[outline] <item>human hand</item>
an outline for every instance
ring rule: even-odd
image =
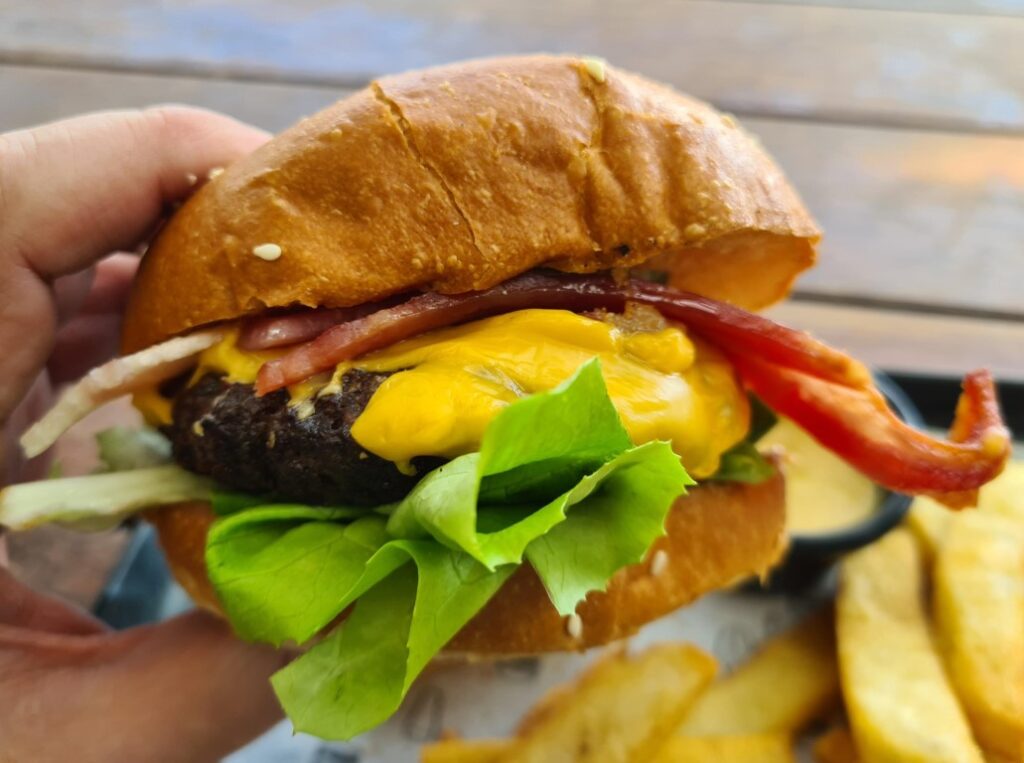
[[[167,205],[188,195],[196,177],[256,148],[267,135],[220,115],[184,108],[163,108],[144,111],[95,114],[0,136],[0,380],[0,484],[39,476],[40,464],[25,464],[16,447],[16,436],[48,406],[52,386],[75,378],[115,353],[121,312],[138,258],[109,253],[136,247],[155,227]],[[193,761],[216,760],[258,734],[281,716],[267,679],[285,661],[280,652],[235,640],[227,626],[203,612],[191,613],[162,624],[113,633],[93,617],[22,586],[6,569],[6,556],[0,541],[0,761]]]

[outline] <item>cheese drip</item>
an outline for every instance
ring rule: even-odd
[[[716,472],[721,454],[747,435],[750,407],[729,363],[716,349],[688,337],[682,328],[672,326],[644,332],[627,331],[607,322],[560,310],[524,310],[427,333],[338,366],[330,380],[319,378],[290,388],[293,404],[306,411],[315,395],[340,392],[344,373],[352,369],[393,374],[382,383],[352,427],[352,436],[368,451],[405,467],[416,456],[452,457],[478,450],[484,431],[494,416],[513,400],[558,386],[590,359],[598,356],[611,399],[634,443],[656,440],[670,441],[690,474],[700,479]],[[212,371],[225,374],[230,382],[252,383],[261,364],[282,351],[248,353],[236,347],[234,335],[202,354],[195,378]]]

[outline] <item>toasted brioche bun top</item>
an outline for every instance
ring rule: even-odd
[[[567,628],[566,620],[557,613],[535,571],[524,563],[482,610],[448,643],[447,651],[470,654],[515,655],[589,648],[629,636],[645,624],[707,594],[751,575],[764,575],[785,550],[785,510],[783,478],[778,474],[761,484],[704,483],[677,501],[666,519],[666,536],[655,542],[644,563],[623,568],[612,578],[606,591],[593,592],[576,608],[582,627],[577,633]],[[189,502],[152,511],[147,518],[156,526],[165,555],[174,575],[197,604],[219,615],[224,613],[207,575],[204,554],[208,528],[215,518],[208,504]]]
[[[818,231],[794,190],[755,139],[706,104],[600,62],[570,57],[535,56],[474,61],[387,77],[293,126],[201,187],[171,219],[145,256],[126,315],[122,349],[132,352],[198,326],[278,306],[352,306],[413,289],[452,293],[487,288],[539,265],[580,273],[636,265],[655,258],[674,286],[757,309],[784,297],[797,273],[813,264]],[[280,257],[270,262],[253,254],[264,243],[280,247]]]

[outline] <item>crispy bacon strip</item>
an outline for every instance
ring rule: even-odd
[[[539,274],[528,274],[508,281],[492,289],[456,295],[425,293],[396,306],[329,328],[311,342],[299,346],[280,358],[267,362],[260,370],[256,384],[257,395],[264,395],[331,368],[341,362],[425,332],[480,317],[527,308],[561,308],[580,310],[600,308],[621,309],[623,300],[583,279],[569,279]]]
[[[941,440],[907,426],[892,413],[880,392],[872,385],[850,387],[819,379],[792,369],[769,364],[751,354],[727,352],[742,379],[771,409],[793,420],[826,447],[878,483],[899,492],[931,495],[954,509],[976,504],[977,488],[999,475],[1010,453],[1010,437],[1002,421],[991,374],[984,370],[972,372],[964,380],[962,393],[948,440]]]
[[[309,341],[333,326],[344,323],[367,314],[367,312],[355,312],[356,308],[338,308],[334,309],[315,309],[301,310],[281,315],[264,315],[244,320],[236,343],[241,349],[249,351],[260,351]]]
[[[241,350],[258,351],[301,343],[314,339],[331,327],[361,318],[399,303],[399,297],[352,307],[327,309],[309,309],[290,312],[282,315],[263,315],[247,319],[243,323],[237,342]]]
[[[667,318],[683,324],[723,349],[735,348],[739,352],[753,354],[782,367],[798,369],[815,377],[846,385],[862,386],[872,384],[870,372],[858,361],[816,339],[808,333],[787,327],[764,317],[724,303],[691,294],[681,293],[661,285],[640,281],[631,281],[627,287],[627,300],[654,306]]]
[[[607,277],[533,273],[515,278],[494,289],[451,296],[429,293],[327,329],[315,339],[268,363],[261,368],[255,388],[261,396],[368,352],[430,330],[481,317],[526,308],[622,311],[629,300],[649,305],[726,351],[743,381],[773,409],[790,418],[825,445],[875,481],[896,491],[932,495],[953,508],[973,504],[977,489],[1000,472],[1010,453],[1009,435],[1002,422],[991,375],[981,370],[968,375],[948,442],[905,426],[890,410],[862,364],[806,334],[729,305],[646,282],[632,281],[620,286]]]
[[[260,371],[256,384],[257,394],[264,395],[334,367],[339,363],[421,333],[472,319],[527,308],[565,309],[577,312],[602,308],[620,313],[628,300],[657,307],[668,319],[680,321],[724,348],[735,347],[757,353],[773,363],[799,368],[813,375],[845,383],[868,383],[870,373],[858,362],[803,333],[789,329],[761,316],[704,297],[682,293],[654,284],[632,281],[622,287],[606,276],[575,276],[559,274],[530,273],[511,280],[493,289],[456,295],[429,293],[416,296],[401,304],[332,326],[312,341],[299,346],[278,359],[267,362]]]

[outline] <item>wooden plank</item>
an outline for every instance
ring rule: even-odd
[[[1024,233],[1024,138],[852,127],[780,120],[748,119],[743,122],[758,135],[783,166],[826,231],[819,266],[801,279],[799,290],[817,297],[874,301],[1024,317],[1020,286],[1024,281],[1024,260],[1020,248]],[[188,102],[219,109],[272,130],[279,129],[343,94],[334,88],[299,87],[131,74],[116,74],[0,66],[0,130],[30,125],[90,109],[141,105],[170,101]]]
[[[272,131],[280,131],[301,117],[312,113],[351,91],[342,88],[249,83],[183,77],[97,72],[0,65],[0,131],[22,128],[89,111],[146,106],[164,103],[188,104],[218,110]]]
[[[374,3],[333,3],[311,0],[283,5],[269,0],[140,4],[132,0],[108,0],[85,4],[70,0],[28,4],[18,0],[0,0],[0,61],[143,69],[348,85],[358,84],[369,76],[469,57],[541,50],[587,52],[666,81],[738,113],[912,125],[940,125],[999,131],[1024,131],[1024,19],[765,3],[647,0],[619,3],[482,0],[380,0]]]
[[[719,2],[735,2],[761,4],[774,4],[778,2],[795,5],[825,6],[864,10],[914,11],[919,12],[976,15],[986,15],[1020,17],[1024,15],[1024,5],[1018,0],[719,0]]]
[[[805,329],[831,345],[845,349],[871,366],[895,372],[916,373],[958,377],[972,369],[989,367],[1000,381],[1024,382],[1024,323],[1019,322],[925,314],[898,310],[883,310],[831,305],[795,300],[769,309],[767,315],[788,325]]]
[[[747,119],[742,122],[757,134],[786,171],[825,231],[819,265],[798,282],[798,290],[837,298],[850,297],[894,303],[939,306],[1024,316],[1021,286],[1024,282],[1024,214],[1024,138],[849,127],[784,121]]]

